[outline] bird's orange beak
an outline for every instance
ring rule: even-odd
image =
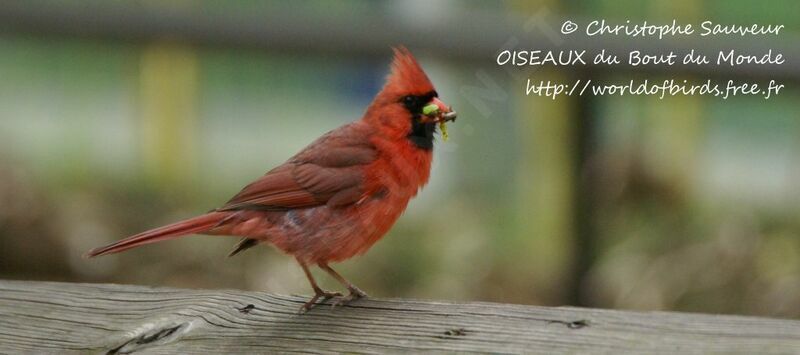
[[[457,114],[454,110],[436,97],[434,97],[423,109],[422,122],[426,123],[430,122],[439,123],[443,123],[449,121],[455,121]]]

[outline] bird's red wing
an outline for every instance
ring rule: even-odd
[[[256,209],[275,210],[308,207],[326,204],[340,206],[356,202],[363,195],[364,179],[364,165],[373,161],[377,154],[374,147],[370,144],[365,134],[352,125],[348,125],[325,135],[282,165],[274,169],[247,186],[219,210]]]
[[[311,206],[319,204],[313,193],[307,191],[298,183],[294,177],[295,164],[287,163],[272,170],[257,180],[248,185],[218,210],[232,210],[253,208],[268,209],[281,209]]]

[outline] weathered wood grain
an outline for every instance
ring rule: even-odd
[[[322,353],[453,352],[532,353],[621,353],[800,353],[800,321],[748,317],[656,312],[651,313],[560,307],[556,308],[485,303],[451,303],[404,300],[360,300],[343,308],[318,307],[303,316],[296,313],[305,298],[252,292],[221,290],[190,290],[119,285],[13,281],[0,281],[0,353],[161,353],[176,354],[199,353],[269,353],[282,352]]]

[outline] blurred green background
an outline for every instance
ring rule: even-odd
[[[235,238],[197,236],[143,247],[122,254],[89,260],[80,256],[90,248],[219,206],[244,186],[328,130],[360,117],[386,75],[393,45],[406,44],[428,72],[443,100],[460,112],[447,143],[437,143],[431,181],[390,233],[366,254],[336,268],[372,296],[507,302],[546,305],[579,305],[622,309],[669,310],[800,317],[800,143],[799,93],[785,74],[714,73],[714,78],[743,78],[750,81],[787,80],[784,93],[767,101],[759,97],[714,98],[710,97],[564,97],[554,100],[524,96],[524,78],[566,81],[579,76],[618,82],[631,79],[706,78],[706,72],[630,72],[600,68],[579,75],[570,67],[535,70],[499,68],[494,61],[495,52],[510,43],[526,50],[540,47],[525,38],[546,38],[548,26],[557,33],[561,19],[604,19],[617,22],[698,22],[785,24],[777,44],[797,45],[797,1],[440,1],[307,1],[285,2],[237,1],[9,1],[0,6],[0,188],[0,278],[124,283],[195,288],[232,288],[308,295],[307,281],[293,259],[265,246],[226,259]],[[318,273],[325,287],[336,288],[336,282]]]

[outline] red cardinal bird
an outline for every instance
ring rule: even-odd
[[[431,165],[434,134],[438,125],[455,119],[456,113],[441,101],[427,76],[408,50],[402,47],[395,49],[391,72],[384,86],[367,108],[361,119],[327,133],[284,163],[248,185],[223,206],[203,215],[144,232],[87,252],[90,257],[120,252],[142,245],[193,234],[243,236],[230,255],[262,243],[270,243],[295,258],[303,269],[315,294],[301,309],[301,313],[313,307],[319,299],[337,298],[335,306],[367,295],[329,267],[329,263],[342,261],[365,252],[388,231],[405,209],[409,201],[428,182]],[[347,296],[320,289],[309,270],[309,265],[317,265],[345,286],[349,292]]]

